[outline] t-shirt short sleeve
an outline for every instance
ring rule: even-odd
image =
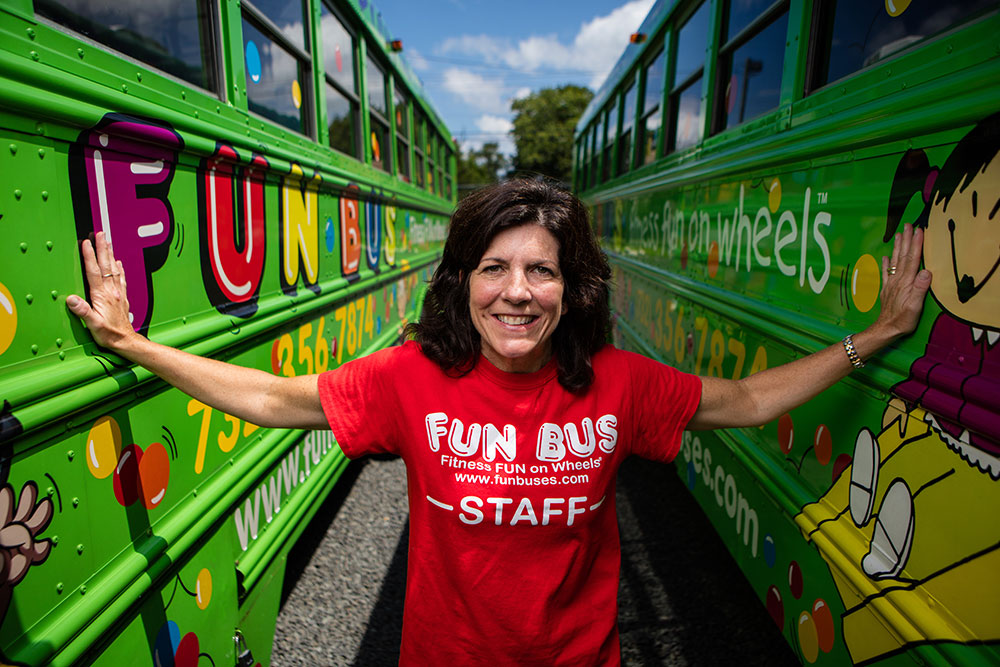
[[[631,377],[631,392],[635,430],[631,453],[649,459],[664,462],[672,461],[680,449],[682,434],[699,405],[702,387],[700,378],[643,356],[630,354],[628,365]]]
[[[362,358],[351,361],[336,369],[319,374],[318,386],[321,404],[334,436],[346,455],[351,458],[380,453],[399,454],[399,441],[396,421],[398,397],[394,384],[386,379],[393,377],[393,369],[401,348],[388,348]]]

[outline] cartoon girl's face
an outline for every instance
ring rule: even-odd
[[[925,266],[933,273],[932,291],[939,304],[957,318],[984,328],[1000,329],[1000,152],[981,171],[968,175],[951,197],[946,208],[940,195],[931,207],[924,245]]]

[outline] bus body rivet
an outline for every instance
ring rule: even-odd
[[[78,507],[80,503],[80,501],[79,497],[75,497],[72,499],[72,503],[74,507]]]
[[[56,584],[56,590],[57,594],[62,592],[64,587],[62,583],[63,582],[60,582]]]
[[[77,546],[77,550],[79,554],[82,554],[84,550],[84,545],[82,544],[78,544]]]
[[[34,61],[38,61],[39,59],[39,55],[37,51],[32,50],[30,53],[31,57]]]
[[[52,290],[50,293],[51,296],[53,300],[56,300],[58,297],[58,293],[56,290]]]
[[[64,360],[66,355],[65,351],[61,351],[63,350],[59,351],[58,356],[60,360]]]
[[[72,461],[75,455],[75,454],[74,450],[68,450],[67,452],[68,460]],[[78,499],[74,498],[74,502]]]
[[[45,151],[43,148],[39,148],[38,151],[38,155],[40,159],[44,159],[45,155]]]
[[[80,590],[81,595],[84,595],[86,592],[86,585],[81,585]]]
[[[34,343],[31,347],[31,351],[33,355],[37,355],[38,353],[38,346],[35,344]]]
[[[33,302],[33,294],[29,293],[28,295],[27,293],[25,298],[27,303],[30,304]]]
[[[43,201],[47,201],[49,196],[49,194],[47,190],[43,190],[41,193],[41,198],[42,196]]]
[[[82,59],[83,58],[84,58],[85,53],[83,49],[82,48],[78,48],[77,51],[78,56]]]
[[[64,342],[62,338],[57,338],[55,342],[57,347],[61,347],[63,343]]]
[[[51,251],[53,248],[53,243],[52,241],[48,241],[47,240],[46,245],[47,250]]]
[[[28,36],[33,40],[35,37],[35,31],[34,29],[29,27],[27,31]]]
[[[12,155],[16,155],[17,151],[17,145],[13,143],[9,144],[9,149]]]
[[[19,247],[22,253],[26,253],[28,249],[28,247],[27,243],[23,242],[19,245]],[[16,191],[19,192],[21,191]]]
[[[23,192],[19,189],[15,189],[14,192],[15,198],[19,200],[21,199]],[[24,245],[23,243],[22,246]]]

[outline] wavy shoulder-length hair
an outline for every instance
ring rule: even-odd
[[[606,341],[610,330],[609,289],[610,267],[592,232],[586,207],[568,191],[540,178],[519,178],[506,181],[478,190],[461,201],[452,217],[442,259],[429,285],[419,322],[408,324],[406,334],[420,343],[423,353],[446,371],[464,374],[474,367],[479,357],[481,342],[470,315],[469,279],[494,237],[504,230],[528,224],[539,225],[554,235],[559,245],[559,266],[564,282],[564,302],[567,308],[552,336],[552,345],[558,368],[558,381],[567,390],[578,393],[586,390],[593,382],[592,357]]]

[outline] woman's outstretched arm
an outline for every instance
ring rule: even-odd
[[[763,371],[737,381],[703,376],[701,403],[687,428],[698,430],[728,427],[757,426],[768,422],[808,401],[850,373],[853,367],[842,343],[838,342],[818,352],[786,364]],[[906,225],[903,232],[896,235],[891,261],[883,256],[882,269],[881,311],[875,322],[865,330],[853,336],[853,343],[859,359],[866,360],[901,336],[911,333],[917,325],[931,281],[931,273],[925,269],[920,271],[923,231]],[[889,266],[895,267],[894,273],[889,272]]]
[[[147,369],[186,394],[222,411],[261,426],[293,428],[329,428],[319,400],[317,375],[288,378],[195,355],[150,341],[134,331],[129,320],[125,278],[121,263],[116,260],[103,232],[98,232],[93,246],[88,239],[82,243],[83,264],[90,291],[91,303],[76,295],[67,296],[68,308],[84,321],[98,344]]]

